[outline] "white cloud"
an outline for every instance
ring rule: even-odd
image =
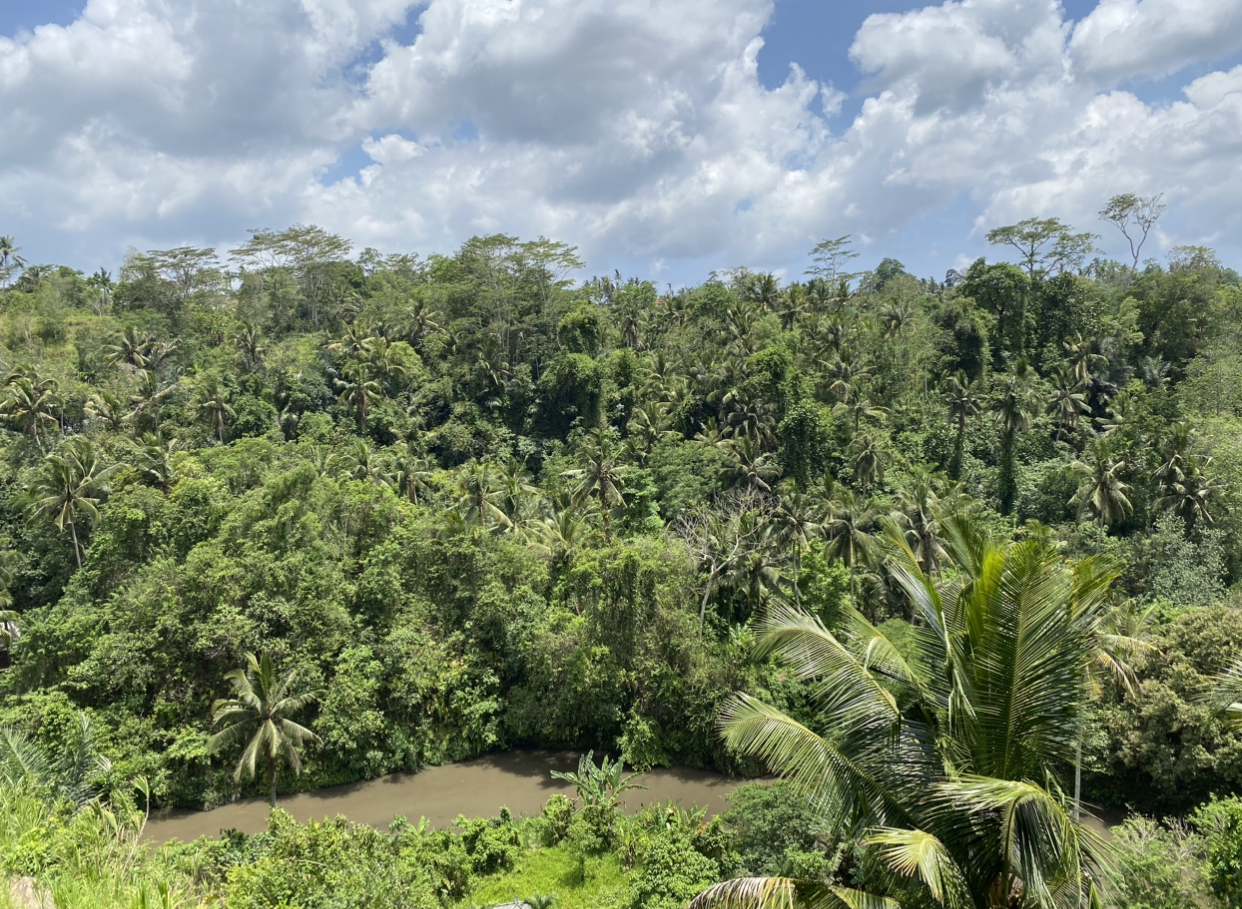
[[[1202,76],[1186,86],[1182,102],[1149,105],[1120,87],[1128,77],[1157,75],[1240,47],[1237,1],[1107,0],[1072,30],[1055,0],[967,0],[866,19],[851,48],[868,94],[854,120],[835,135],[828,127],[844,96],[792,69],[785,84],[769,90],[758,80],[757,57],[773,0],[425,0],[273,0],[260,4],[196,4],[185,0],[92,0],[78,22],[0,41],[0,218],[123,249],[123,243],[232,242],[248,228],[314,220],[367,246],[447,251],[475,232],[542,234],[579,243],[594,270],[637,259],[676,275],[676,264],[789,266],[820,236],[854,231],[880,250],[914,221],[970,198],[980,229],[1034,214],[1055,214],[1085,225],[1110,193],[1165,191],[1174,206],[1164,226],[1170,243],[1236,232],[1242,217],[1242,180],[1235,170],[1242,142],[1242,68]],[[340,155],[370,159],[357,175],[322,183]],[[388,37],[405,15],[418,16],[419,35],[406,47]]]
[[[1133,77],[1160,77],[1172,74],[1193,63],[1228,56],[1242,49],[1242,3],[1232,0],[1102,0],[1098,7],[1075,27],[1070,45],[1071,56],[1082,73],[1111,80]]]

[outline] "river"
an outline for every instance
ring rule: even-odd
[[[575,794],[572,785],[551,778],[552,770],[576,770],[578,755],[566,752],[520,751],[492,755],[467,762],[427,768],[417,773],[394,774],[373,780],[296,794],[279,799],[279,805],[300,821],[343,815],[353,821],[386,829],[396,815],[404,816],[415,823],[423,816],[435,827],[449,826],[457,816],[492,817],[505,806],[516,815],[538,813],[552,793]],[[172,810],[154,813],[145,828],[144,839],[149,842],[188,841],[232,828],[251,834],[267,829],[268,805],[265,799],[247,799],[207,811]],[[674,801],[687,808],[696,804],[714,814],[726,810],[728,794],[743,781],[707,771],[684,769],[656,769],[645,774],[637,781],[648,788],[623,795],[626,809],[632,811],[644,804]]]

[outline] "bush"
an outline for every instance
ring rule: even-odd
[[[816,850],[819,819],[807,800],[794,794],[785,782],[767,783],[756,783],[742,785],[730,795],[731,808],[721,817],[725,827],[732,834],[733,846],[739,856],[739,874],[746,876],[795,876],[794,867],[808,867],[806,855]]]
[[[1164,825],[1153,819],[1136,815],[1112,830],[1116,864],[1108,903],[1120,909],[1195,909],[1204,905],[1207,898],[1203,838],[1191,827],[1177,821]]]
[[[630,909],[683,909],[687,902],[719,878],[719,869],[715,863],[696,850],[690,837],[678,830],[654,837],[640,866],[633,875],[630,891]]]

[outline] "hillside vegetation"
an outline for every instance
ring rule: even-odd
[[[764,751],[720,738],[717,722],[737,691],[811,725],[824,710],[819,686],[765,640],[764,616],[806,614],[832,630],[863,620],[913,662],[927,652],[913,576],[943,585],[972,576],[966,536],[1023,543],[1069,565],[1096,556],[1116,572],[1107,594],[1107,632],[1140,643],[1127,654],[1128,673],[1091,675],[1090,704],[1066,702],[1089,801],[1175,815],[1242,788],[1242,740],[1207,699],[1241,649],[1242,613],[1230,591],[1242,570],[1242,281],[1207,249],[1183,247],[1139,267],[1091,258],[1090,236],[1034,220],[992,234],[1020,263],[980,261],[939,281],[915,278],[891,258],[860,272],[847,237],[819,244],[804,282],[738,269],[679,290],[617,276],[581,282],[574,248],[547,240],[476,237],[451,256],[382,255],[312,226],[257,232],[238,250],[132,251],[116,276],[24,263],[11,241],[0,246],[7,286],[0,290],[0,578],[13,667],[0,675],[0,726],[54,755],[81,746],[85,718],[103,762],[90,782],[124,801],[140,778],[153,806],[203,807],[267,791],[266,777],[234,774],[243,743],[208,749],[215,701],[230,694],[224,675],[261,653],[313,695],[297,718],[309,731],[300,774],[282,773],[279,790],[315,788],[519,746],[608,750],[636,768],[682,764],[757,775]],[[664,825],[707,865],[668,905],[743,867],[684,818]],[[785,864],[829,876],[842,856],[817,840]],[[1142,850],[1184,848],[1164,829],[1136,829]],[[303,834],[277,815],[272,832],[251,858]],[[622,885],[624,861],[600,870],[633,905],[657,905]],[[348,848],[403,851],[427,836],[406,831],[394,841]],[[1057,751],[1048,763],[1072,792],[1073,761]],[[1200,811],[1201,831],[1226,829],[1228,810]],[[522,827],[512,848],[545,836]],[[328,827],[306,837],[364,836]]]

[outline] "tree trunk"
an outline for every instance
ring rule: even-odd
[[[800,570],[800,545],[796,545],[793,554],[793,584],[792,584],[795,602],[795,606],[800,609],[800,599],[799,576]]]
[[[69,523],[76,561],[79,570],[82,566],[82,556],[81,547],[76,532],[76,524],[71,520]]]
[[[277,807],[277,763],[274,757],[270,762],[269,776],[270,798],[270,805],[273,810]]]
[[[610,545],[612,541],[609,511],[607,505],[603,484],[601,483],[598,488],[605,542]]]
[[[1078,721],[1075,762],[1074,795],[1073,800],[1073,818],[1076,824],[1081,821],[1081,787],[1082,765],[1082,752],[1084,732],[1085,717],[1080,716]]]

